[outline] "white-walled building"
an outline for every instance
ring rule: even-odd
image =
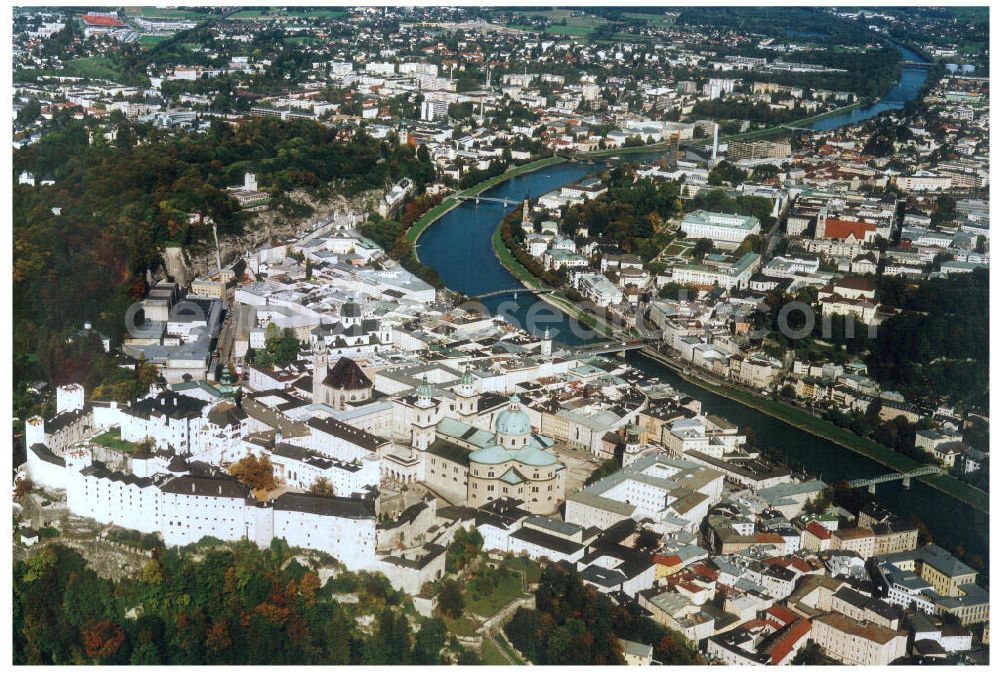
[[[736,214],[726,214],[699,210],[686,215],[680,225],[680,230],[685,233],[687,239],[695,240],[705,238],[712,240],[716,246],[730,248],[734,248],[750,235],[761,233],[760,222],[756,217]]]

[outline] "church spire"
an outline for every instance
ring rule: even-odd
[[[426,375],[424,375],[421,384],[416,389],[417,405],[422,408],[429,408],[432,404],[433,390],[427,379]]]

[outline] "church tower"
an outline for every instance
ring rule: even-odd
[[[436,423],[434,419],[435,404],[433,398],[433,390],[424,375],[423,382],[416,389],[416,418],[412,426],[411,437],[411,444],[414,449],[422,451],[427,449],[436,438]]]
[[[826,223],[828,213],[826,207],[823,207],[817,215],[814,238],[817,239],[825,239]]]
[[[476,392],[475,381],[470,369],[467,365],[456,391],[457,397],[457,413],[464,418],[475,415],[478,411],[478,396]]]
[[[641,449],[639,430],[637,426],[631,424],[626,427],[626,445],[623,453],[622,466],[627,467],[639,458]]]
[[[552,354],[552,338],[551,340],[549,329],[546,327],[540,346],[540,350],[541,356],[545,359],[551,358]]]
[[[313,403],[323,403],[325,399],[323,389],[323,381],[326,379],[328,371],[328,350],[325,342],[322,338],[317,340],[313,348],[313,362],[314,366],[313,373]]]
[[[224,365],[222,369],[220,383],[218,389],[223,399],[234,400],[234,392],[231,374],[228,365]]]

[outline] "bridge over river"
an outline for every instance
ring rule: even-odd
[[[856,479],[848,481],[848,485],[852,488],[858,488],[867,486],[868,490],[871,494],[875,494],[875,486],[879,484],[897,481],[902,481],[903,487],[909,489],[911,485],[911,479],[922,476],[940,474],[944,472],[943,468],[935,465],[926,465],[919,468],[906,472],[902,472],[890,473],[867,479]]]
[[[457,200],[466,201],[471,201],[477,204],[481,202],[495,203],[502,204],[505,208],[522,203],[522,200],[507,198],[485,197],[476,195],[472,196],[454,195],[453,198]]]
[[[539,296],[555,293],[555,289],[535,289],[521,286],[519,287],[507,288],[469,296],[470,300],[482,300],[502,296],[511,295],[516,300],[519,293],[533,294]]]

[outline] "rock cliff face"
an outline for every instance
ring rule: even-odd
[[[299,220],[289,220],[270,208],[251,214],[248,218],[243,233],[236,235],[219,234],[219,245],[223,266],[229,265],[238,257],[268,242],[287,239],[314,223],[327,221],[339,214],[356,213],[359,223],[367,213],[373,213],[384,194],[384,189],[373,189],[350,198],[338,194],[324,200],[316,200],[300,189],[289,193],[290,200],[313,208],[313,214],[307,218]],[[169,278],[185,287],[196,278],[216,271],[216,260],[214,242],[210,240],[202,243],[197,249],[184,249],[180,247],[166,247],[163,252],[164,265],[151,276],[157,279]]]

